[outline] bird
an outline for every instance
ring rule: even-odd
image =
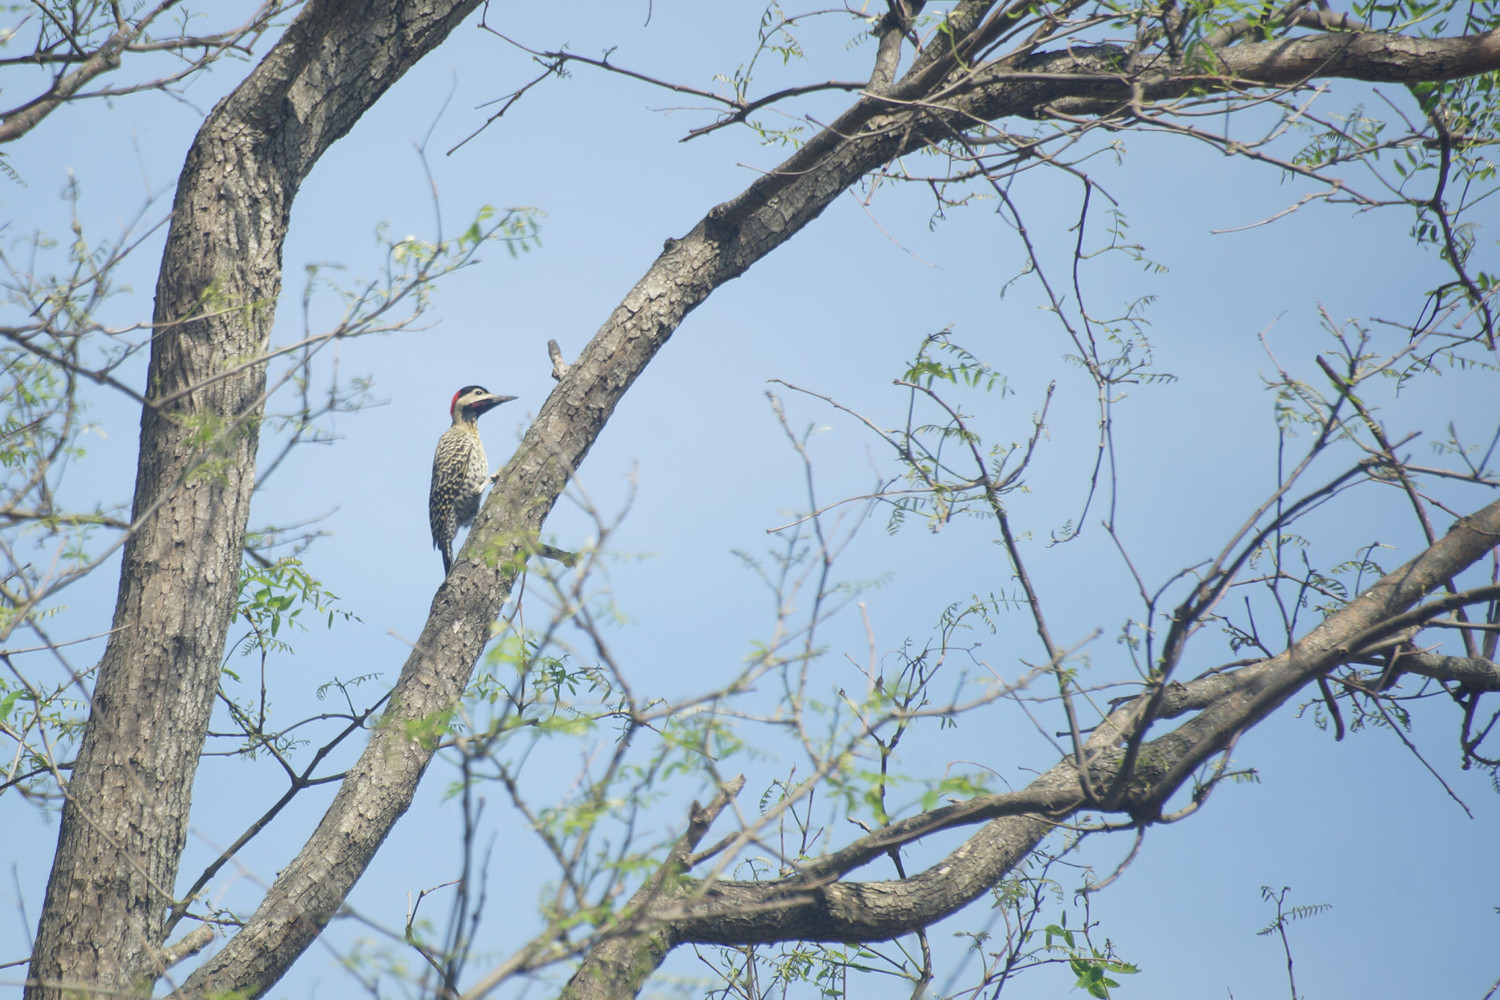
[[[477,418],[491,409],[517,397],[493,394],[480,385],[466,385],[455,393],[450,404],[451,426],[440,436],[434,456],[429,497],[429,517],[433,543],[442,555],[445,577],[451,569],[453,540],[458,528],[470,524],[478,512],[481,496],[489,477],[488,463],[477,428]]]

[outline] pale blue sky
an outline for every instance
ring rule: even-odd
[[[424,511],[430,455],[453,390],[471,381],[519,398],[482,422],[494,466],[551,388],[546,339],[575,355],[662,247],[783,157],[742,128],[678,143],[706,114],[660,109],[697,102],[584,68],[541,86],[452,156],[443,155],[537,70],[528,58],[469,23],[415,69],[320,162],[294,205],[278,338],[299,338],[305,266],[339,263],[349,284],[379,272],[377,229],[431,239],[435,208],[416,146],[424,139],[447,233],[461,229],[481,204],[542,209],[542,247],[514,261],[499,249],[438,287],[430,329],[342,343],[340,373],[370,376],[381,407],[337,419],[338,442],[296,453],[258,498],[252,525],[329,515],[308,567],[363,621],[296,637],[298,653],[273,664],[288,719],[333,675],[396,674],[441,576]],[[626,558],[608,570],[615,601],[631,620],[610,633],[613,650],[642,688],[668,697],[714,687],[771,625],[769,599],[731,551],[771,548],[765,530],[805,507],[800,467],[763,397],[773,377],[831,395],[889,426],[903,419],[906,396],[889,384],[925,334],[943,328],[1008,376],[1014,396],[972,401],[987,434],[1020,441],[1049,379],[1059,382],[1046,440],[1023,493],[1009,502],[1059,641],[1084,641],[1096,681],[1131,676],[1115,634],[1140,603],[1094,505],[1081,540],[1050,548],[1043,540],[1079,511],[1096,435],[1093,384],[1061,359],[1070,349],[1027,280],[999,295],[1025,258],[1016,236],[981,204],[929,229],[926,193],[886,187],[866,210],[851,196],[691,314],[615,415],[579,477],[604,513],[630,507],[611,543]],[[1253,933],[1272,918],[1258,887],[1291,885],[1290,904],[1332,903],[1332,911],[1293,927],[1299,989],[1309,997],[1481,996],[1496,976],[1495,796],[1485,775],[1458,771],[1453,706],[1434,702],[1418,719],[1417,743],[1477,815],[1472,822],[1388,732],[1358,732],[1339,744],[1288,707],[1241,742],[1235,760],[1262,773],[1260,784],[1222,787],[1198,816],[1149,833],[1139,858],[1093,907],[1123,957],[1144,967],[1119,995],[1167,998],[1285,996],[1280,948]],[[1329,350],[1317,313],[1410,320],[1442,272],[1406,242],[1409,215],[1315,204],[1269,227],[1212,236],[1269,216],[1314,189],[1181,140],[1126,134],[1120,165],[1103,156],[1088,164],[1166,274],[1105,262],[1092,271],[1091,304],[1103,315],[1147,294],[1158,366],[1180,380],[1135,390],[1116,408],[1121,531],[1148,586],[1212,555],[1274,484],[1276,446],[1262,333],[1282,363],[1311,379],[1313,353]],[[151,94],[63,109],[6,153],[26,187],[0,181],[7,252],[35,228],[66,238],[65,176],[78,179],[87,229],[106,238],[158,193],[146,217],[160,218],[200,114],[245,71],[231,62],[194,84],[183,101]],[[578,51],[703,88],[750,56],[761,6],[657,1],[647,4],[492,5],[489,20],[527,45]],[[949,602],[1013,585],[984,525],[957,521],[935,537],[915,525],[892,537],[877,513],[838,565],[845,579],[891,578],[864,597],[880,651],[923,636]],[[349,903],[373,921],[398,928],[410,893],[453,878],[458,836],[455,805],[441,796],[454,771],[441,761]],[[1020,713],[997,706],[909,749],[902,765],[931,776],[955,759],[979,760],[1017,786],[1056,758]],[[264,765],[210,759],[202,769],[186,878],[281,793]],[[501,955],[527,940],[545,857],[495,794],[497,852],[484,950]],[[8,905],[19,891],[27,918],[0,916],[0,962],[22,955],[41,902],[56,827],[13,795],[0,799]],[[827,425],[812,446],[823,501],[865,492],[892,467],[878,439],[818,403],[782,392],[793,426]],[[1379,557],[1390,567],[1414,554],[1418,538],[1404,504],[1367,488],[1359,499],[1304,523],[1325,566],[1378,539],[1403,547]],[[1439,433],[1449,419],[1479,438],[1494,430],[1493,374],[1453,372],[1384,403],[1392,427]],[[100,392],[91,412],[101,429],[65,484],[77,503],[99,495],[129,502],[137,421],[127,402]],[[1012,189],[1052,269],[1064,267],[1080,192],[1076,180],[1033,170]],[[806,33],[810,62],[767,71],[756,94],[790,82],[863,76],[870,46],[845,50],[852,24],[830,16]],[[245,876],[268,879],[294,851],[331,793],[310,792],[242,857]],[[113,565],[67,591],[54,635],[70,639],[107,629],[116,585]],[[358,996],[358,986],[320,946],[273,992],[276,997]],[[1006,676],[1041,658],[1028,618],[1012,612],[979,654]],[[134,258],[113,322],[147,321],[161,233]],[[829,690],[866,655],[863,625],[851,614],[826,633]],[[1045,971],[1020,980],[1006,996],[1062,996],[1071,980]],[[548,525],[563,547],[577,544],[592,528],[565,503]],[[1107,873],[1130,848],[1127,836],[1093,841],[1084,857]],[[656,820],[674,829],[699,787],[673,787]],[[1232,658],[1208,635],[1185,668],[1193,673]],[[756,763],[742,805],[749,811],[783,757]],[[251,879],[216,881],[215,899],[251,906]],[[980,902],[933,934],[981,927],[989,914]],[[826,122],[846,100],[834,95],[796,108]],[[336,951],[366,932],[341,921],[326,935]],[[327,294],[313,300],[314,329],[340,309]],[[1473,489],[1446,493],[1466,512],[1489,499]],[[564,781],[581,749],[544,763]],[[701,975],[685,953],[662,976]],[[98,643],[71,651],[79,665],[98,658]]]

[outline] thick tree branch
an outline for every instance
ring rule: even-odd
[[[1269,41],[1241,43],[1203,52],[1198,72],[1180,73],[1153,69],[1134,74],[1124,72],[1130,53],[1120,45],[1100,45],[1032,55],[1012,65],[991,62],[964,84],[978,92],[955,103],[969,105],[971,113],[988,119],[996,116],[989,110],[1012,102],[1016,84],[1027,82],[1064,84],[1051,96],[1039,95],[1031,110],[1014,109],[1007,113],[1039,118],[1055,111],[1071,115],[1115,114],[1129,107],[1132,101],[1160,102],[1193,94],[1248,87],[1294,87],[1315,79],[1345,78],[1371,82],[1410,83],[1455,79],[1500,69],[1500,30],[1474,36],[1430,39],[1375,32],[1340,32]]]
[[[1409,83],[1442,81],[1477,75],[1500,68],[1500,29],[1473,36],[1444,38],[1422,38],[1380,32],[1338,32],[1281,40],[1240,44],[1218,51],[1217,55],[1224,72],[1238,80],[1278,86],[1294,85],[1313,78],[1342,78],[1376,82]]]
[[[1461,684],[1473,691],[1500,691],[1500,664],[1490,660],[1472,657],[1450,656],[1435,653],[1419,652],[1402,652],[1397,659],[1395,665],[1399,671]]]
[[[772,883],[702,882],[682,886],[689,901],[664,905],[650,917],[670,929],[677,942],[740,945],[790,939],[852,942],[887,938],[912,931],[959,909],[995,884],[1070,811],[1087,805],[1071,760],[1065,759],[1018,794],[987,797],[905,822],[914,827],[927,821],[935,830],[954,823],[933,820],[971,819],[990,808],[1002,815],[926,871],[896,882],[829,883],[829,876],[911,838],[880,830],[839,856],[814,863],[793,877]],[[1380,581],[1279,656],[1228,674],[1205,677],[1202,694],[1213,695],[1204,710],[1171,732],[1146,743],[1141,765],[1128,775],[1113,773],[1123,758],[1116,745],[1141,722],[1135,717],[1147,694],[1114,711],[1089,741],[1091,777],[1096,785],[1126,778],[1129,790],[1122,807],[1148,822],[1166,799],[1185,784],[1197,769],[1316,677],[1355,656],[1362,641],[1500,544],[1500,501],[1457,523],[1445,538]],[[1185,695],[1170,699],[1175,709],[1191,703],[1193,682],[1179,687]],[[1030,814],[1010,815],[1012,808],[1030,803]]]

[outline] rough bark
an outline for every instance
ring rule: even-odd
[[[281,254],[292,198],[313,164],[408,67],[442,40],[478,2],[422,3],[311,2],[247,80],[211,112],[188,154],[178,187],[157,289],[147,406],[143,408],[132,532],[125,546],[112,636],[100,665],[89,720],[68,786],[59,841],[34,948],[28,997],[62,997],[64,990],[126,992],[149,988],[160,972],[161,935],[186,834],[191,787],[216,688],[227,629],[234,610],[265,386],[263,365],[223,375],[266,349],[280,286]]]
[[[1344,79],[1405,84],[1450,80],[1500,69],[1500,31],[1469,37],[1430,39],[1375,32],[1342,32],[1262,42],[1241,42],[1201,55],[1202,67],[1192,72],[1168,71],[1165,67],[1148,66],[1130,75],[1121,71],[1130,54],[1120,45],[1080,46],[1065,52],[1038,53],[1012,64],[991,62],[960,85],[972,91],[970,112],[988,119],[995,116],[988,108],[1013,105],[1020,84],[1032,83],[1038,87],[1029,108],[1014,108],[1008,113],[1040,118],[1059,112],[1071,115],[1109,115],[1129,108],[1133,100],[1158,103],[1198,92],[1220,90],[1231,82],[1239,86],[1294,87],[1314,79]],[[1055,75],[1075,79],[1041,79]]]
[[[1490,691],[1500,691],[1500,664],[1490,660],[1428,653],[1406,653],[1395,661],[1396,670],[1453,682],[1464,686],[1473,692]]]

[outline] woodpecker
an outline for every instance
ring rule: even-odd
[[[489,476],[488,464],[477,427],[477,418],[489,410],[516,397],[493,394],[479,385],[467,385],[456,392],[450,404],[451,426],[440,436],[434,457],[429,498],[429,519],[434,546],[442,553],[445,576],[452,566],[452,543],[458,527],[470,524],[478,512],[481,497]]]

